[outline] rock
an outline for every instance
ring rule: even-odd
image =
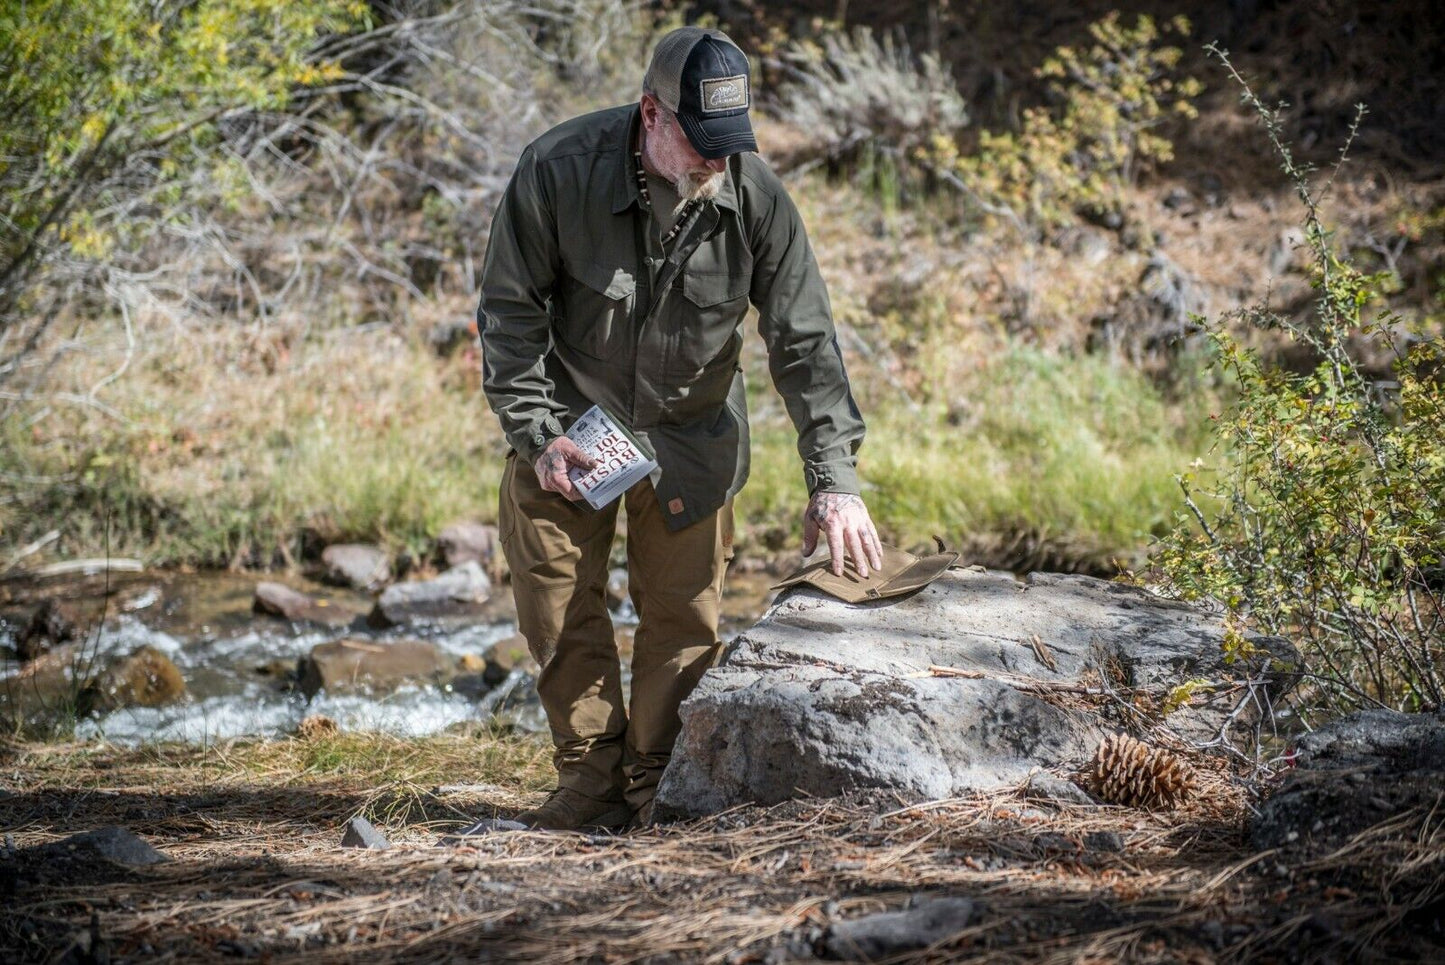
[[[418,640],[376,642],[352,639],[344,639],[315,645],[307,656],[300,659],[297,666],[298,687],[309,699],[322,690],[331,693],[362,690],[372,693],[387,691],[407,682],[446,683],[455,672],[454,664],[435,643]]]
[[[799,795],[832,796],[857,788],[885,788],[932,799],[1022,783],[1036,770],[1075,767],[1091,754],[1103,733],[1095,714],[1060,707],[1047,688],[1052,684],[1076,691],[1108,679],[1112,686],[1142,690],[1159,700],[1189,678],[1222,679],[1245,670],[1223,663],[1221,619],[1130,586],[1081,576],[1034,574],[1022,585],[1006,574],[953,569],[915,595],[853,606],[804,587],[783,595],[758,623],[735,639],[681,708],[682,731],[656,796],[659,816],[696,816],[751,802],[771,804]],[[1187,738],[1213,738],[1235,709],[1232,698],[1189,705],[1168,717],[1169,728]],[[1249,669],[1279,697],[1291,680],[1259,659]],[[1291,662],[1298,657],[1283,639],[1258,637],[1251,640],[1266,653]],[[952,668],[949,676],[935,675],[931,667]],[[1235,724],[1253,723],[1246,710]]]
[[[78,711],[82,716],[94,713],[105,713],[128,707],[159,707],[173,703],[186,695],[185,682],[179,670],[166,655],[146,644],[113,663],[101,674],[84,687],[78,696]]]
[[[1093,851],[1116,853],[1122,853],[1125,849],[1125,843],[1123,837],[1118,832],[1105,830],[1086,833],[1084,840],[1084,846]]]
[[[473,561],[450,569],[434,579],[392,585],[384,591],[369,616],[369,621],[375,626],[385,627],[408,623],[443,621],[449,619],[475,617],[490,595],[491,582],[479,564]]]
[[[518,633],[493,644],[486,656],[484,676],[488,686],[495,687],[499,685],[516,669],[520,669],[534,676],[540,672],[539,666],[531,655],[524,637]]]
[[[536,675],[519,665],[479,701],[477,711],[479,719],[490,719],[495,723],[526,733],[546,733],[549,729],[545,713],[536,689]]]
[[[607,604],[610,610],[617,611],[630,602],[628,587],[628,574],[626,569],[618,567],[609,571],[606,589]]]
[[[72,604],[54,599],[46,599],[34,612],[15,638],[15,647],[20,661],[28,661],[40,656],[59,644],[77,639],[81,634],[81,628],[87,621],[79,609]]]
[[[1261,807],[1251,827],[1251,839],[1260,849],[1339,841],[1411,809],[1420,807],[1425,814],[1437,805],[1440,788],[1445,785],[1445,712],[1408,714],[1384,709],[1362,711],[1328,724],[1299,739],[1294,766],[1278,789]]]
[[[495,526],[469,521],[453,522],[445,527],[437,537],[438,554],[448,568],[455,568],[469,562],[477,563],[490,573],[495,558],[500,555],[498,533]]]
[[[294,622],[308,622],[331,626],[341,626],[351,622],[353,616],[343,609],[332,606],[324,600],[318,600],[282,584],[274,582],[262,582],[257,584],[253,605],[254,612],[275,615]]]
[[[379,831],[364,817],[356,816],[348,821],[341,843],[342,847],[376,850],[386,850],[390,848],[390,843],[383,834]]]
[[[112,826],[77,834],[39,847],[43,853],[63,859],[99,859],[130,867],[141,867],[166,862],[170,859],[129,830],[118,826]]]
[[[978,920],[982,909],[968,898],[939,897],[920,900],[907,910],[875,914],[856,919],[831,923],[823,939],[824,957],[848,961],[872,961],[928,947],[966,929]]]
[[[1038,773],[1030,776],[1024,786],[1025,796],[1030,800],[1079,805],[1093,805],[1097,803],[1085,790],[1072,781],[1047,773]]]
[[[389,558],[379,547],[363,544],[335,544],[327,547],[322,554],[325,581],[338,585],[350,587],[370,592],[379,589],[392,580],[392,570]]]

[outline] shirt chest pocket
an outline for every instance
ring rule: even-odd
[[[736,361],[742,342],[740,324],[747,310],[750,276],[744,273],[699,271],[687,268],[680,279],[681,299],[674,300],[676,333],[675,368],[685,374],[694,374],[713,364],[732,366]]]
[[[567,346],[595,358],[618,361],[632,353],[632,317],[636,296],[636,279],[627,268],[593,262],[579,262],[566,267],[560,293],[559,316],[556,321],[557,333]]]

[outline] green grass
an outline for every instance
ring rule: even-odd
[[[386,361],[406,368],[418,397],[406,405],[351,405],[301,384],[277,404],[277,417],[232,427],[222,446],[183,455],[148,450],[148,439],[178,437],[175,420],[121,432],[99,423],[86,444],[48,447],[12,432],[6,441],[3,470],[13,475],[55,475],[59,482],[18,493],[4,511],[5,534],[16,544],[58,524],[68,555],[96,554],[104,550],[104,518],[110,516],[112,554],[141,556],[151,563],[222,564],[258,555],[266,562],[280,546],[295,554],[304,527],[331,539],[366,539],[422,552],[443,525],[455,518],[493,519],[503,448],[494,422],[473,386],[447,386],[435,372],[448,364],[421,357]],[[913,405],[864,379],[858,390],[870,431],[860,460],[868,504],[888,540],[917,546],[936,534],[957,545],[1022,532],[1102,558],[1134,556],[1169,521],[1178,501],[1173,476],[1206,447],[1198,398],[1171,403],[1140,374],[1108,361],[1015,348],[984,366],[954,392],[955,403]],[[754,424],[753,477],[738,506],[745,531],[783,530],[772,538],[796,542],[805,498],[793,432],[779,404],[763,402]]]
[[[870,429],[859,461],[870,511],[886,539],[909,547],[928,543],[935,533],[953,545],[977,546],[982,538],[1029,533],[1034,539],[1096,560],[1130,560],[1170,523],[1179,504],[1174,475],[1208,447],[1205,397],[1169,401],[1148,379],[1128,367],[1099,358],[1061,356],[1019,346],[989,362],[954,390],[955,403],[912,406],[876,383],[859,399]],[[791,429],[779,408],[763,404],[768,416],[755,425],[753,478],[739,506],[751,525],[797,525],[805,498]]]
[[[219,336],[205,354],[181,358],[159,341],[110,400],[129,420],[103,419],[90,410],[52,412],[27,426],[13,418],[0,427],[2,554],[57,527],[63,536],[51,550],[66,557],[104,554],[109,520],[109,553],[142,557],[148,564],[271,564],[299,556],[304,530],[325,541],[375,540],[394,549],[425,553],[442,526],[456,518],[493,519],[505,445],[479,391],[476,357],[438,359],[422,341],[314,338],[293,348],[289,365],[269,373],[220,364],[239,351]],[[855,388],[870,429],[860,463],[870,509],[887,539],[905,546],[925,545],[933,534],[974,551],[1024,535],[1069,557],[1131,560],[1170,521],[1178,499],[1172,476],[1205,450],[1205,397],[1170,400],[1146,378],[1124,364],[1015,345],[982,360],[948,351],[946,324],[931,327],[916,360],[930,367],[909,399],[885,378],[855,363]],[[743,551],[798,546],[805,495],[792,427],[765,377],[753,380],[754,438],[752,480],[738,503]]]

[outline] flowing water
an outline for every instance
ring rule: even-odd
[[[485,658],[494,645],[516,635],[509,585],[501,585],[475,620],[380,630],[369,628],[363,619],[372,606],[372,596],[285,577],[285,582],[355,617],[350,625],[337,628],[294,625],[284,620],[251,612],[256,583],[278,577],[205,572],[112,575],[110,582],[91,577],[0,584],[0,698],[0,718],[62,712],[88,675],[146,644],[167,656],[184,676],[187,694],[181,701],[157,708],[126,708],[79,720],[75,733],[78,738],[101,737],[124,745],[163,739],[205,744],[242,736],[274,736],[292,732],[304,717],[322,713],[347,730],[377,730],[400,735],[421,736],[472,722],[496,721],[536,732],[546,727],[529,673],[517,667],[497,687],[410,685],[379,693],[319,693],[309,700],[291,686],[295,664],[318,644],[344,639],[382,643],[403,639],[426,639],[452,659]],[[43,659],[59,670],[48,675],[49,688],[36,683],[44,676],[14,657],[16,634],[44,599],[58,599],[82,617],[85,637]],[[743,576],[729,579],[722,636],[726,640],[757,618],[770,598],[765,577]],[[629,654],[635,615],[625,600],[613,615],[624,657]]]

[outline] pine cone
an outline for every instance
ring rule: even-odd
[[[1086,772],[1092,792],[1104,802],[1147,808],[1165,808],[1177,806],[1189,798],[1196,789],[1195,772],[1180,756],[1166,749],[1149,745],[1123,734],[1116,734],[1108,737],[1101,743]]]
[[[339,727],[333,719],[321,714],[314,714],[306,717],[300,721],[297,730],[297,737],[303,740],[319,740],[336,735],[339,731]]]

